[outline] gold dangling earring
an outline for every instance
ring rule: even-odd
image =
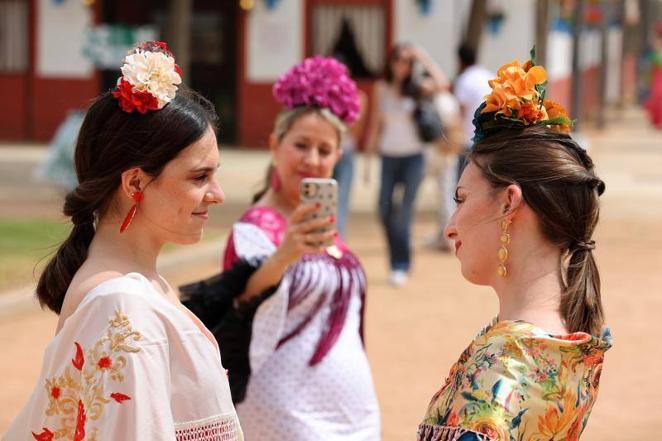
[[[508,228],[511,222],[510,220],[504,220],[500,222],[501,229],[501,233],[499,239],[501,245],[498,251],[498,258],[500,262],[498,266],[498,271],[499,276],[504,277],[508,276],[508,271],[505,264],[509,256],[509,252],[506,245],[510,244],[511,236],[508,232]]]

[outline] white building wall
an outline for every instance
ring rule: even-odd
[[[36,72],[38,76],[45,77],[88,78],[93,74],[93,66],[83,55],[83,49],[85,42],[85,31],[92,23],[92,13],[89,7],[84,5],[82,1],[66,1],[59,3],[49,0],[38,0],[36,11],[37,42],[36,47]]]
[[[505,18],[498,33],[492,34],[486,27],[483,32],[479,56],[480,63],[494,72],[502,65],[515,59],[524,61],[529,59],[529,53],[535,42],[535,1],[527,0],[503,0],[498,3],[505,14]],[[461,2],[467,4],[471,2]]]
[[[394,37],[394,42],[409,42],[424,48],[439,65],[446,74],[452,79],[457,73],[457,61],[456,52],[458,37],[457,8],[455,0],[438,0],[432,2],[432,12],[428,15],[423,15],[415,1],[411,0],[395,0],[393,13]]]
[[[293,65],[301,61],[304,54],[303,0],[286,0],[278,3],[277,7],[272,10],[267,9],[263,1],[256,1],[255,6],[248,15],[247,26],[247,77],[250,82],[274,82]]]
[[[414,0],[394,0],[394,41],[409,41],[424,47],[450,77],[454,78],[457,74],[458,64],[456,52],[465,30],[471,2],[466,0],[440,0],[432,1],[432,9],[429,15],[423,15]],[[494,34],[484,28],[479,55],[479,63],[491,70],[496,71],[501,65],[514,59],[526,60],[535,38],[535,2],[528,0],[502,0],[492,3],[501,7],[505,14],[505,19],[499,32]]]

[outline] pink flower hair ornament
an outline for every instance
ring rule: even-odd
[[[273,87],[273,95],[277,102],[289,109],[301,106],[309,106],[326,108],[347,124],[351,124],[358,118],[360,107],[356,83],[349,76],[345,65],[330,57],[315,56],[304,60],[290,69],[287,73],[280,77]]]
[[[128,113],[135,111],[144,114],[149,111],[161,109],[175,98],[178,85],[182,83],[182,70],[176,63],[173,55],[166,43],[157,41],[148,41],[136,46],[125,58],[121,69],[122,75],[118,80],[116,90],[112,91],[112,95],[117,99],[122,110]]]

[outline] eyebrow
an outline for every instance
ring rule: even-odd
[[[211,172],[214,171],[220,167],[220,163],[215,166],[217,167],[203,167],[192,169],[189,171],[192,173]]]

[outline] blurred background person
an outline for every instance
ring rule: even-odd
[[[277,117],[269,141],[272,163],[263,189],[255,195],[253,204],[234,225],[225,250],[221,281],[214,283],[215,289],[185,302],[207,323],[216,323],[213,330],[218,341],[222,341],[221,355],[228,368],[233,397],[247,439],[280,441],[337,440],[375,441],[380,439],[380,417],[372,377],[363,345],[363,323],[366,288],[366,276],[360,263],[333,228],[326,232],[320,230],[334,225],[336,220],[327,216],[309,219],[321,207],[300,204],[300,185],[303,178],[330,178],[341,154],[340,141],[347,125],[355,121],[359,112],[357,89],[344,66],[332,58],[315,57],[304,60],[279,79],[273,89],[275,98],[285,108]],[[215,299],[227,294],[233,297],[234,306],[227,311],[215,310]],[[244,277],[238,285],[231,281]]]
[[[464,147],[465,153],[468,153],[473,143],[474,130],[473,121],[475,111],[480,105],[491,91],[488,81],[494,78],[495,75],[487,69],[477,63],[477,51],[465,43],[459,46],[457,53],[459,64],[459,73],[453,85],[453,92],[460,105],[460,110],[463,124],[464,136]],[[458,180],[465,165],[465,159],[464,154],[459,156],[456,178]]]
[[[448,84],[444,75],[436,64],[423,49],[407,44],[396,44],[388,56],[382,79],[375,83],[370,109],[367,129],[366,151],[368,155],[378,150],[381,158],[381,173],[378,203],[380,220],[383,226],[389,250],[390,278],[391,284],[397,287],[406,284],[412,264],[412,249],[411,238],[416,196],[424,175],[424,143],[419,137],[413,114],[416,108],[415,94],[434,95],[447,88]],[[420,84],[412,84],[412,77],[415,61],[428,73]],[[366,161],[366,178],[370,161]]]
[[[336,179],[338,185],[337,220],[336,226],[338,232],[345,242],[347,239],[347,221],[351,204],[351,191],[354,175],[354,157],[365,128],[367,97],[363,91],[357,90],[360,108],[358,119],[350,125],[342,136],[341,148],[342,154],[335,167],[333,173],[333,178]]]
[[[437,219],[436,231],[432,236],[426,239],[426,245],[431,248],[446,252],[452,250],[452,243],[445,237],[444,230],[455,207],[454,197],[454,191],[457,180],[457,172],[459,155],[464,153],[464,136],[463,127],[459,104],[453,94],[449,91],[442,91],[435,98],[435,104],[441,119],[444,133],[442,138],[431,144],[426,160],[428,173],[435,181],[437,193],[436,203]]]
[[[367,106],[367,95],[359,88],[358,93],[360,110],[356,121],[349,126],[343,135],[341,145],[342,155],[334,169],[333,176],[338,185],[338,193],[336,227],[343,240],[347,241],[347,220],[351,203],[351,190],[353,186],[355,154],[362,139],[365,129]],[[356,36],[349,20],[345,17],[341,23],[339,35],[333,47],[332,56],[347,67],[351,77],[358,76],[364,78],[374,76],[365,64],[356,42]]]
[[[645,106],[649,114],[651,122],[655,128],[662,129],[662,19],[657,26],[657,33],[654,46],[650,56],[651,74],[650,95]]]

